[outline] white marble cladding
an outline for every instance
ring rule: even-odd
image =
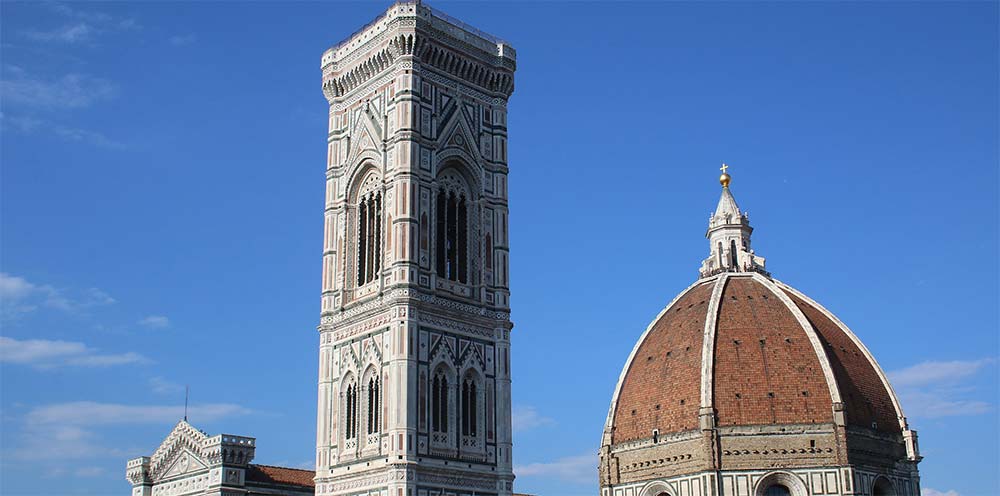
[[[507,100],[513,89],[514,51],[508,44],[417,2],[401,2],[322,56],[323,90],[329,102],[319,355],[316,472],[316,494],[418,495],[418,491],[510,495],[512,488],[510,409],[509,266],[507,171]],[[431,432],[429,395],[432,372],[446,378],[447,410],[447,429]]]
[[[807,469],[778,469],[774,470],[702,472],[697,474],[645,481],[602,488],[601,496],[764,496],[771,484],[781,484],[789,489],[791,496],[871,496],[878,494],[901,496],[920,496],[918,480],[897,474],[876,474],[848,466],[844,467],[822,467]],[[893,492],[875,493],[876,486]]]
[[[511,59],[516,59],[516,51],[505,41],[479,30],[426,5],[421,5],[415,1],[400,1],[390,7],[385,13],[344,40],[326,51],[321,58],[321,66],[324,67],[351,54],[368,42],[375,39],[390,28],[394,21],[398,19],[421,20],[429,23],[433,27],[486,52],[492,52],[499,56]]]

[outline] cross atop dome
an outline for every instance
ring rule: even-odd
[[[764,258],[755,255],[751,248],[750,239],[753,229],[750,225],[748,214],[741,211],[729,187],[732,179],[727,170],[731,167],[723,163],[720,169],[722,173],[719,180],[723,190],[715,212],[710,216],[708,229],[706,236],[710,242],[710,256],[703,261],[700,271],[701,277],[707,277],[722,272],[759,272],[766,275]]]

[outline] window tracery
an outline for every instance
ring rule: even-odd
[[[369,174],[364,181],[359,191],[357,203],[357,250],[356,254],[357,266],[357,286],[362,286],[375,280],[378,276],[381,268],[382,240],[382,233],[383,199],[378,176],[374,174]]]
[[[431,403],[432,431],[439,433],[448,433],[448,379],[443,370],[439,370],[434,376],[432,382],[432,396]]]
[[[467,284],[469,271],[468,265],[469,195],[462,180],[455,173],[449,172],[442,175],[436,195],[435,204],[436,228],[436,269],[438,277]]]
[[[344,402],[345,406],[344,410],[345,424],[344,432],[345,434],[345,440],[354,440],[357,436],[357,385],[351,380],[346,386]]]
[[[368,404],[367,427],[367,434],[377,434],[380,430],[380,384],[377,375],[371,377],[368,382]]]
[[[462,435],[467,436],[474,437],[478,435],[478,410],[479,394],[477,382],[470,373],[463,382],[461,395],[462,399]]]

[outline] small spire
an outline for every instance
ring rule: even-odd
[[[720,168],[722,173],[719,179],[720,183],[724,188],[728,188],[731,181],[731,176],[726,172],[729,167],[724,162]]]

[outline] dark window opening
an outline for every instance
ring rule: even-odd
[[[463,283],[467,283],[468,267],[468,208],[465,196],[442,190],[437,194],[436,211],[436,268],[438,276],[446,279]]]
[[[380,391],[379,378],[373,377],[369,380],[368,387],[368,415],[367,434],[373,434],[379,432],[380,418],[379,419],[380,396]]]
[[[357,258],[357,285],[361,286],[376,279],[380,270],[382,235],[382,199],[379,191],[363,196],[358,205],[358,235]]]
[[[448,432],[448,382],[443,372],[439,372],[433,377],[432,388],[432,430],[435,432],[440,432],[444,433]]]

